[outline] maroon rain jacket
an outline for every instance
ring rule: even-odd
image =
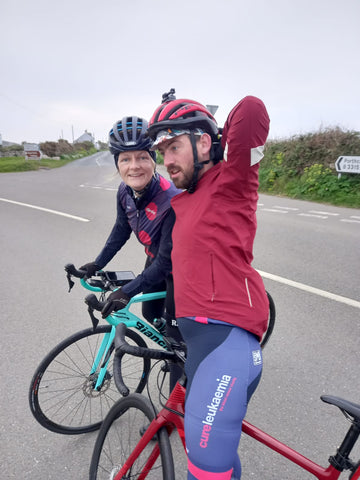
[[[190,194],[186,191],[174,197],[171,202],[176,214],[176,219],[173,231],[173,243],[172,258],[175,293],[176,317],[206,317],[230,323],[252,332],[261,338],[266,329],[269,308],[267,296],[261,277],[251,265],[253,258],[253,245],[257,224],[256,218],[259,162],[263,156],[263,148],[269,131],[269,118],[263,102],[256,97],[248,96],[241,100],[230,113],[223,129],[222,142],[224,149],[224,159],[202,175],[194,193]]]

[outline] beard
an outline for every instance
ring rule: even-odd
[[[173,179],[170,173],[170,177],[176,187],[180,189],[184,189],[185,190],[189,188],[192,182],[193,176],[193,169],[191,172],[187,172],[181,171],[181,175],[178,176],[174,178]]]

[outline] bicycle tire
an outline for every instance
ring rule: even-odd
[[[263,349],[268,342],[273,332],[273,331],[275,324],[275,319],[276,315],[275,304],[273,299],[271,295],[266,291],[268,297],[269,303],[269,312],[267,328],[264,334],[260,343],[260,344]]]
[[[140,394],[134,393],[117,401],[107,415],[99,431],[95,444],[91,461],[89,475],[89,480],[108,480],[114,478],[129,456],[134,449],[147,426],[155,418],[156,414],[153,406],[148,398]],[[139,455],[132,466],[128,470],[123,478],[135,480],[141,475],[148,480],[158,480],[162,478],[166,480],[175,480],[173,459],[170,441],[166,427],[162,427]],[[160,453],[155,463],[149,471],[144,474],[143,469],[150,453],[156,445],[157,441]]]
[[[89,328],[78,332],[65,339],[47,354],[36,370],[32,378],[29,391],[29,402],[31,411],[37,421],[45,428],[56,433],[72,435],[86,433],[99,429],[101,424],[107,413],[120,396],[112,377],[113,354],[110,358],[102,388],[98,391],[94,389],[98,374],[89,375],[95,356],[104,334],[111,331],[111,325],[99,325],[96,330]],[[128,355],[123,360],[122,367],[125,377],[125,381],[131,392],[141,392],[146,385],[151,363],[149,359],[141,359]],[[139,334],[129,329],[126,334],[130,342],[142,346],[146,346],[145,342]]]

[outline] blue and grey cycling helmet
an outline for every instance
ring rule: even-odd
[[[154,161],[156,161],[156,152],[149,150],[152,147],[153,141],[146,133],[148,127],[148,123],[145,119],[135,116],[128,116],[115,123],[109,134],[109,150],[115,157],[115,162],[116,164],[119,153],[127,151],[146,151],[150,154]]]

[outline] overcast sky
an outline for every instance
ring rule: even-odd
[[[354,0],[105,0],[0,0],[0,130],[3,140],[18,142],[38,142],[62,138],[72,141],[86,130],[94,134],[97,140],[107,141],[107,134],[115,121],[127,115],[138,115],[148,118],[161,101],[161,94],[174,87],[178,98],[192,98],[206,104],[219,105],[216,117],[222,127],[228,113],[238,100],[249,94],[260,97],[266,104],[271,120],[270,138],[281,138],[335,126],[360,132],[360,0]]]

